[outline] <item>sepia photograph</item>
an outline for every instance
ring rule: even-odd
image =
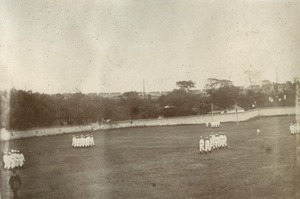
[[[0,199],[204,199],[300,199],[300,0],[97,0],[0,0],[0,147],[1,151],[0,172]]]

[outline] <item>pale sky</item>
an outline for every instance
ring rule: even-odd
[[[142,91],[144,79],[146,92],[153,91],[168,91],[176,88],[176,81],[189,80],[196,82],[196,89],[202,89],[208,78],[228,79],[233,81],[235,85],[249,85],[249,78],[244,74],[244,70],[261,71],[261,80],[267,79],[276,82],[276,70],[278,82],[292,81],[294,77],[300,77],[300,1],[274,0],[254,0],[248,1],[242,0],[143,0],[84,0],[80,1],[70,0],[0,0],[0,76],[1,80],[0,89],[8,89],[13,88],[30,90],[43,93],[57,93],[80,92],[84,93]]]

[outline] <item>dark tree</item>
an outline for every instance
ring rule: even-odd
[[[139,113],[139,107],[138,106],[134,106],[130,108],[130,116],[132,120],[137,119],[137,117]]]
[[[233,86],[224,86],[226,87],[222,87],[212,92],[211,97],[213,103],[220,107],[224,109],[228,109],[237,102],[238,99],[239,89]]]
[[[209,78],[208,77],[207,82],[204,88],[208,90],[213,90],[223,87],[228,87],[233,86],[233,82],[229,80],[222,80],[214,78]]]
[[[176,81],[176,86],[177,86],[181,89],[187,91],[185,92],[189,92],[191,88],[194,88],[195,87],[195,83],[191,81],[178,81],[177,83]]]

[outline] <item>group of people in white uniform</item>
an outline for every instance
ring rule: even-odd
[[[23,167],[23,166],[25,162],[25,158],[23,154],[18,150],[15,150],[13,149],[9,152],[4,152],[3,155],[3,168],[6,169],[13,169],[19,167]]]
[[[207,129],[209,127],[216,128],[220,127],[221,124],[219,120],[216,120],[214,121],[209,122],[207,120],[206,123],[205,122]]]
[[[218,134],[214,134],[213,131],[209,137],[202,138],[204,137],[200,136],[199,145],[199,150],[200,154],[204,153],[208,153],[213,151],[214,150],[222,149],[223,148],[227,148],[227,137],[225,134],[225,132],[221,132]]]
[[[289,129],[292,135],[297,134],[299,134],[300,132],[300,125],[298,124],[291,123]]]
[[[72,142],[72,147],[86,147],[95,146],[95,143],[93,135],[90,135],[89,134],[85,135],[77,136],[73,135]]]

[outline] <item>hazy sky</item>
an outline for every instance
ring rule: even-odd
[[[270,0],[251,1],[209,0],[107,0],[100,1],[84,0],[80,1],[68,0],[0,0],[0,65],[1,89],[12,87],[47,93],[81,92],[85,93],[94,92],[109,92],[142,91],[144,78],[146,91],[164,91],[176,88],[176,81],[189,80],[196,82],[196,88],[202,89],[209,77],[232,80],[235,85],[249,85],[249,81],[243,70],[261,71],[261,78],[276,81],[276,70],[279,82],[291,80],[300,74],[300,1]]]

